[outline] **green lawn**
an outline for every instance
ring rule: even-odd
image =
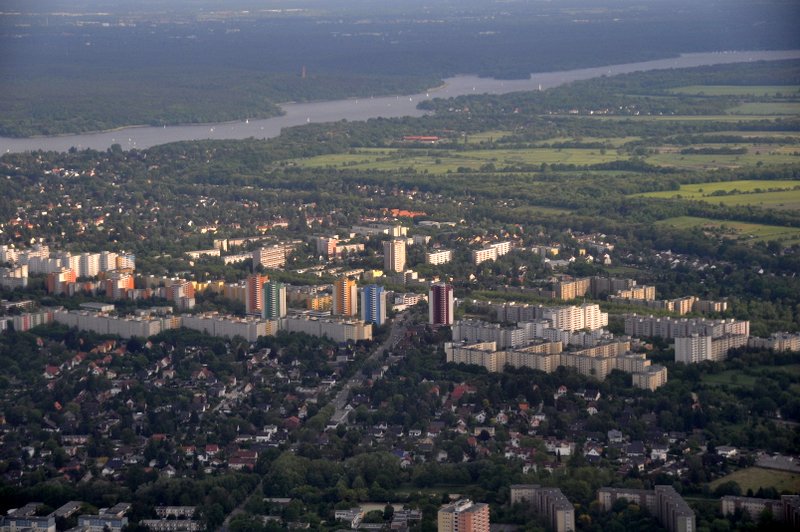
[[[775,240],[791,245],[800,242],[800,228],[766,225],[727,220],[717,220],[705,218],[685,216],[666,219],[656,223],[660,225],[667,225],[681,229],[701,227],[710,234],[747,242],[755,242]]]
[[[702,201],[733,206],[750,205],[771,209],[792,210],[800,210],[800,180],[771,180],[767,181],[751,180],[740,180],[736,181],[719,182],[682,185],[678,191],[660,191],[641,194],[636,196],[666,199],[672,199],[677,198]],[[715,196],[713,193],[739,191],[743,194],[736,194]],[[754,192],[759,189],[765,192]]]
[[[676,94],[718,96],[754,96],[761,97],[776,96],[778,93],[784,96],[791,95],[800,95],[800,86],[792,85],[772,85],[750,86],[743,85],[739,86],[735,85],[693,85],[684,87],[672,88],[669,92]]]
[[[734,481],[738,483],[743,493],[750,489],[755,492],[760,488],[766,488],[773,487],[778,491],[800,492],[800,474],[756,467],[752,467],[737,471],[714,481],[710,484],[710,488],[713,490],[722,483],[730,481]]]

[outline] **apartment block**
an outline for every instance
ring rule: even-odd
[[[264,295],[263,286],[269,279],[267,276],[263,276],[259,274],[250,274],[246,280],[246,298],[245,302],[246,312],[249,315],[261,315],[263,312]]]
[[[727,334],[721,337],[703,336],[696,333],[689,336],[675,338],[675,361],[690,364],[709,360],[712,361],[720,361],[726,358],[730,350],[748,345],[748,337],[744,335],[737,335]]]
[[[85,311],[69,311],[62,309],[55,309],[53,313],[53,321],[82,330],[91,331],[101,334],[115,335],[123,338],[142,337],[147,338],[168,329],[181,327],[181,319],[174,317],[147,317],[143,316],[129,317],[108,316],[104,314]]]
[[[462,499],[453,503],[442,506],[438,512],[438,532],[490,532],[490,526],[489,505],[482,503],[474,503],[468,499]]]
[[[334,315],[349,316],[358,316],[358,292],[357,283],[353,280],[347,277],[343,277],[334,282],[333,293],[333,302],[332,311]]]
[[[608,314],[600,311],[599,305],[586,303],[580,306],[567,306],[546,308],[543,312],[543,319],[548,320],[552,323],[552,328],[572,332],[582,329],[595,330],[608,325]]]
[[[654,391],[668,382],[668,372],[666,367],[659,365],[652,365],[647,367],[642,371],[632,372],[632,386],[639,388]]]
[[[544,515],[554,532],[572,532],[576,530],[575,523],[574,507],[560,489],[543,487],[536,485],[511,485],[510,499],[512,504],[520,503],[529,505],[536,514]]]
[[[452,332],[452,338],[454,342],[495,342],[499,348],[503,349],[509,347],[520,347],[527,344],[530,340],[527,329],[523,327],[515,326],[504,327],[499,324],[490,323],[478,320],[460,320],[453,323]]]
[[[439,265],[451,262],[452,261],[453,253],[451,250],[440,250],[436,251],[426,252],[425,257],[425,263],[429,265]]]
[[[748,342],[748,347],[759,349],[771,349],[775,351],[800,351],[800,334],[780,333],[774,333],[768,338],[749,337]]]
[[[471,250],[471,260],[474,265],[478,265],[483,262],[491,260],[496,260],[498,256],[496,248],[491,247],[488,247],[477,250]]]
[[[436,326],[447,325],[452,325],[454,322],[454,312],[455,310],[453,286],[445,283],[435,283],[430,286],[428,299],[429,305],[429,323]]]
[[[273,246],[259,247],[253,251],[253,265],[260,265],[265,268],[274,269],[282,268],[286,265],[287,247],[282,244],[272,245]]]
[[[610,511],[617,500],[623,499],[647,508],[650,512],[668,532],[696,532],[695,514],[681,496],[670,486],[659,485],[653,490],[646,490],[618,488],[601,488],[598,492],[598,500],[604,511]]]
[[[399,273],[405,271],[406,265],[406,242],[402,239],[396,238],[391,240],[383,242],[384,262],[384,271]]]
[[[263,307],[262,318],[266,320],[277,320],[286,316],[287,312],[287,289],[285,284],[273,280],[263,284]]]
[[[244,318],[216,313],[203,313],[205,314],[187,315],[181,316],[182,326],[191,329],[197,330],[216,337],[231,338],[239,336],[250,342],[256,342],[259,336],[270,336],[276,334],[279,328],[279,320],[266,320],[253,316]]]
[[[315,241],[317,254],[329,259],[336,257],[336,248],[339,241],[337,235],[332,237],[316,237]]]
[[[554,286],[554,299],[569,300],[584,297],[589,292],[591,285],[591,278],[581,278],[573,280],[557,282]]]
[[[701,318],[679,318],[644,316],[632,314],[625,317],[625,334],[636,337],[654,337],[658,336],[667,339],[690,336],[694,334],[716,338],[726,335],[740,335],[749,336],[750,324],[747,320],[724,319],[716,320]]]
[[[387,295],[385,290],[381,285],[372,284],[364,287],[361,292],[361,319],[366,323],[372,323],[379,326],[386,322],[386,304]]]
[[[783,500],[778,500],[748,497],[732,496],[723,496],[720,502],[723,515],[733,515],[738,509],[748,514],[752,520],[757,521],[765,510],[768,510],[776,520],[782,520],[783,516]]]
[[[318,318],[306,315],[296,315],[284,318],[283,323],[285,330],[289,332],[301,332],[315,336],[327,336],[336,342],[344,343],[349,341],[372,340],[372,324],[366,324],[362,321],[350,319]]]

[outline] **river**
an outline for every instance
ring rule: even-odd
[[[41,150],[52,151],[65,151],[71,148],[104,150],[117,142],[123,149],[142,148],[178,141],[213,139],[271,138],[279,135],[283,128],[309,123],[329,122],[342,120],[359,121],[380,117],[420,116],[424,113],[415,107],[419,102],[435,97],[450,97],[468,94],[500,94],[518,91],[546,89],[574,81],[640,71],[701,66],[750,61],[792,59],[800,58],[800,50],[777,51],[740,51],[684,54],[674,58],[553,72],[536,73],[526,80],[501,80],[465,75],[448,78],[443,86],[424,93],[402,96],[350,99],[304,103],[289,103],[281,106],[285,114],[274,118],[221,123],[158,127],[126,127],[112,131],[47,137],[15,138],[0,137],[0,153]]]

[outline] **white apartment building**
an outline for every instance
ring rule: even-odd
[[[425,263],[431,265],[439,265],[451,262],[452,260],[453,252],[450,250],[441,250],[437,251],[427,252],[425,255]]]

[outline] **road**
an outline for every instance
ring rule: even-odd
[[[384,342],[378,346],[368,358],[364,362],[380,360],[387,351],[395,347],[404,336],[408,325],[407,321],[408,311],[405,311],[394,318],[391,326],[390,333]],[[358,370],[342,387],[331,402],[335,407],[335,411],[330,419],[330,423],[342,424],[347,424],[347,402],[351,389],[356,385],[362,383],[363,377]]]

